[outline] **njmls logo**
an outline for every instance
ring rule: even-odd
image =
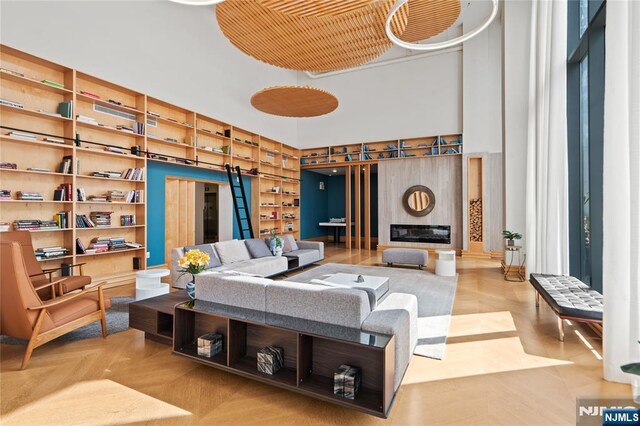
[[[630,399],[578,399],[576,403],[576,426],[605,425],[640,425],[640,406],[636,404]]]

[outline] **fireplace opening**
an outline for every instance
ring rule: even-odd
[[[395,242],[422,243],[451,244],[451,225],[410,225],[390,224],[390,241]]]

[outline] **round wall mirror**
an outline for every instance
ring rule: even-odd
[[[420,185],[411,186],[404,194],[403,199],[403,206],[408,213],[414,216],[425,216],[431,212],[435,205],[435,195],[428,187]]]

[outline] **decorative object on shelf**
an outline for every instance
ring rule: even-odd
[[[187,273],[191,274],[192,278],[187,285],[186,289],[188,294],[191,299],[195,299],[195,276],[205,270],[210,260],[210,257],[208,253],[201,251],[197,249],[193,249],[186,252],[184,256],[180,259],[179,264],[181,275]]]
[[[251,103],[253,107],[263,112],[274,115],[288,117],[313,117],[327,114],[334,111],[338,106],[338,99],[332,94],[324,90],[308,86],[273,86],[255,93],[251,98]]]
[[[216,6],[216,17],[221,30],[233,45],[245,53],[261,61],[277,66],[295,70],[321,72],[350,68],[366,63],[376,58],[388,50],[393,45],[385,34],[385,19],[394,4],[394,0],[383,0],[372,2],[362,7],[334,16],[327,14],[323,16],[296,16],[276,10],[271,2],[272,7],[267,7],[259,1],[227,1]],[[389,24],[395,33],[402,34],[407,25],[409,6],[404,4],[391,19]],[[342,2],[332,2],[336,8],[342,8]]]
[[[274,346],[267,346],[257,351],[257,368],[259,372],[272,375],[279,371],[284,365],[284,352],[283,348]]]
[[[487,19],[474,29],[462,35],[452,39],[441,42],[430,43],[426,44],[415,43],[401,39],[404,32],[399,32],[392,27],[396,19],[395,15],[398,11],[402,15],[402,8],[405,7],[410,0],[397,0],[389,12],[385,24],[385,31],[387,36],[392,43],[402,48],[419,51],[431,51],[443,49],[456,46],[474,37],[488,27],[493,21],[497,15],[498,11],[498,0],[492,0],[492,9]],[[413,38],[414,34],[409,33],[409,38]],[[414,24],[416,28],[419,26]]]
[[[365,280],[363,276],[362,275],[358,275],[356,281],[356,282],[361,283],[365,282]]]
[[[503,237],[507,240],[507,246],[512,247],[514,246],[514,240],[518,240],[522,239],[522,235],[520,233],[512,232],[507,230],[503,230],[502,235],[503,233]]]
[[[270,232],[271,237],[270,242],[270,249],[274,256],[281,256],[282,254],[283,246],[283,242],[281,238],[277,235],[277,231],[273,228]]]
[[[349,399],[355,399],[359,392],[361,383],[361,370],[359,367],[355,367],[343,364],[339,366],[337,370],[334,373],[334,394]]]
[[[223,348],[223,335],[218,333],[209,333],[198,337],[197,342],[197,351],[199,356],[203,356],[211,358],[217,355],[222,352]]]
[[[421,185],[415,185],[406,190],[403,196],[403,205],[405,209],[410,215],[418,217],[426,216],[432,211],[435,206],[435,196],[432,190],[425,186]]]

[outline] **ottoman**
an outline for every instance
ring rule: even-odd
[[[382,257],[382,261],[391,267],[394,263],[416,265],[417,265],[420,270],[428,261],[428,253],[426,250],[406,248],[388,248],[383,251]]]

